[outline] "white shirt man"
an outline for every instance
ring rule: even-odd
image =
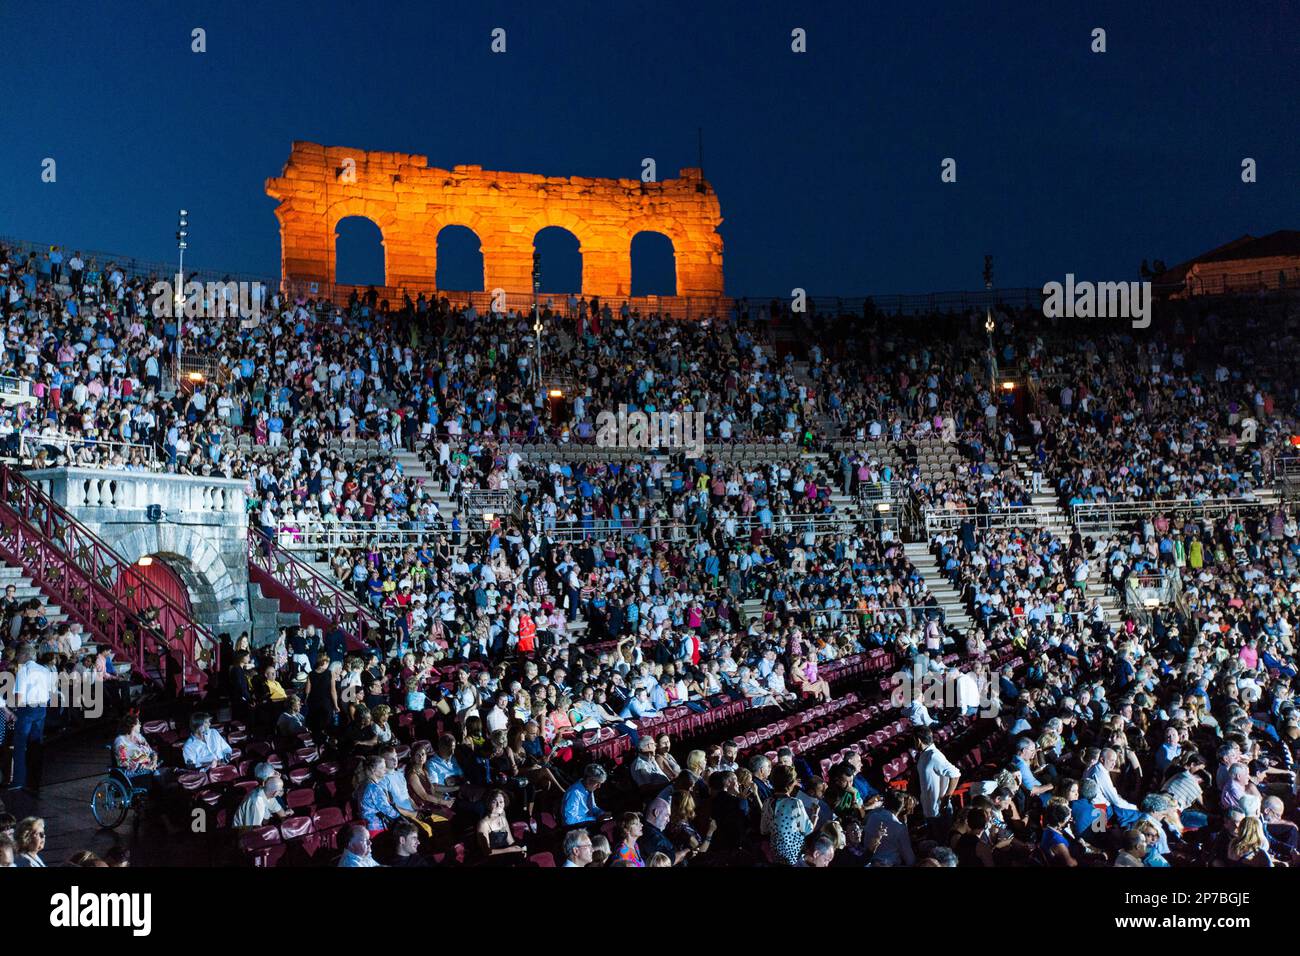
[[[921,805],[926,820],[933,820],[940,816],[942,802],[956,786],[956,782],[960,777],[960,772],[931,742],[920,751],[917,757],[917,765],[921,794]]]
[[[235,813],[232,822],[233,827],[259,827],[271,822],[273,816],[283,814],[285,809],[278,798],[283,786],[282,780],[278,774],[268,777],[260,786],[253,789]]]
[[[224,762],[232,755],[233,749],[219,732],[212,728],[209,721],[205,721],[202,726],[194,729],[191,736],[183,746],[183,758],[187,767],[198,769],[206,769],[216,764]]]
[[[371,854],[371,843],[369,834],[365,827],[360,825],[354,825],[349,830],[349,838],[343,854],[338,863],[339,868],[357,868],[376,867],[380,866]]]
[[[960,672],[956,680],[956,706],[963,715],[970,716],[977,714],[980,708],[980,694],[977,680],[973,674],[968,672]]]
[[[30,659],[18,668],[15,681],[15,704],[20,707],[49,707],[54,701],[56,678],[55,673],[34,659]]]

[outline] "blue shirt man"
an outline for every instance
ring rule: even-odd
[[[595,792],[605,781],[607,772],[598,764],[590,764],[584,773],[583,779],[574,784],[566,791],[563,807],[564,822],[566,826],[574,826],[596,821],[608,814],[595,803]]]

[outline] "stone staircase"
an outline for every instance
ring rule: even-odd
[[[929,542],[913,542],[904,544],[904,550],[908,559],[921,574],[928,589],[933,595],[944,612],[946,625],[963,631],[970,626],[972,621],[960,594],[943,574],[934,555],[929,552]]]
[[[1050,486],[1045,479],[1042,491],[1032,492],[1032,478],[1033,464],[1030,456],[1032,450],[1027,446],[1018,446],[1013,455],[1014,467],[1026,488],[1031,489],[1030,500],[1035,507],[1046,510],[1046,517],[1039,525],[1053,534],[1064,543],[1068,543],[1074,530],[1070,513],[1060,505],[1057,495],[1048,490]],[[1107,624],[1112,628],[1119,628],[1123,622],[1123,608],[1121,595],[1109,590],[1104,562],[1090,558],[1086,593],[1089,600],[1096,597],[1104,613]]]
[[[40,600],[47,620],[53,625],[69,619],[60,606],[49,601],[29,576],[25,576],[21,567],[0,564],[0,598],[4,595],[5,589],[12,584],[15,588],[15,598],[21,601],[26,601],[33,598]],[[9,639],[5,633],[4,640]]]
[[[282,610],[279,600],[265,595],[260,585],[250,581],[248,588],[251,625],[250,641],[254,647],[273,642],[278,637],[279,629],[283,627],[298,627],[301,622],[300,615],[295,612],[287,612]]]

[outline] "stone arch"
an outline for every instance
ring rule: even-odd
[[[532,251],[540,253],[541,276],[538,287],[539,294],[547,295],[564,295],[583,292],[586,284],[584,270],[585,260],[581,238],[571,230],[558,224],[541,228],[532,237]],[[573,239],[572,253],[563,247],[570,245],[564,236]],[[577,257],[576,263],[569,258],[571,254]]]
[[[676,246],[670,236],[660,230],[642,229],[633,234],[629,243],[629,258],[631,281],[630,294],[635,297],[650,295],[677,295]],[[658,240],[667,244],[668,270],[671,274],[671,288],[664,290],[656,280],[656,274],[662,266],[661,260],[665,252]],[[637,249],[638,241],[642,236],[647,238],[640,243],[641,249],[639,255]],[[641,259],[642,265],[638,268],[637,259]],[[652,272],[648,276],[646,270]]]
[[[188,590],[195,617],[215,634],[226,631],[236,634],[247,626],[246,593],[232,577],[217,549],[201,535],[180,524],[158,523],[144,527],[138,526],[119,537],[109,537],[105,540],[122,559],[134,564],[143,557],[150,556],[164,560],[180,577]]]
[[[331,203],[326,211],[324,220],[328,239],[327,251],[328,257],[328,274],[330,281],[337,282],[337,255],[338,225],[342,220],[353,217],[369,220],[380,232],[380,244],[383,251],[383,286],[388,284],[391,271],[389,240],[392,224],[375,204],[359,198],[344,198]]]
[[[485,272],[483,241],[478,231],[469,226],[458,223],[447,223],[436,230],[433,242],[435,253],[435,286],[440,291],[462,291],[471,292],[484,290]],[[448,277],[463,267],[473,272],[474,266],[465,239],[472,236],[476,244],[478,278],[466,284]],[[452,229],[451,240],[464,248],[452,250],[453,262],[449,264],[445,261],[444,234]]]

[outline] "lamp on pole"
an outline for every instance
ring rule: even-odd
[[[542,358],[541,343],[543,327],[540,318],[538,303],[538,298],[540,278],[540,252],[534,248],[533,254],[532,283],[534,321],[533,328],[535,339],[535,385],[540,390],[542,383]]]
[[[176,371],[175,378],[178,384],[180,380],[180,363],[183,346],[184,292],[184,277],[183,264],[184,252],[187,247],[187,210],[181,208],[179,212],[178,229],[176,236],[178,247],[178,269],[173,298],[173,315],[176,321],[177,339],[175,352],[176,360]]]
[[[991,313],[991,301],[986,304],[986,320],[984,326],[987,337],[989,353],[990,388],[992,400],[996,401],[997,362],[992,336],[996,325]],[[993,287],[993,257],[985,254],[983,275],[986,291],[992,292]]]

